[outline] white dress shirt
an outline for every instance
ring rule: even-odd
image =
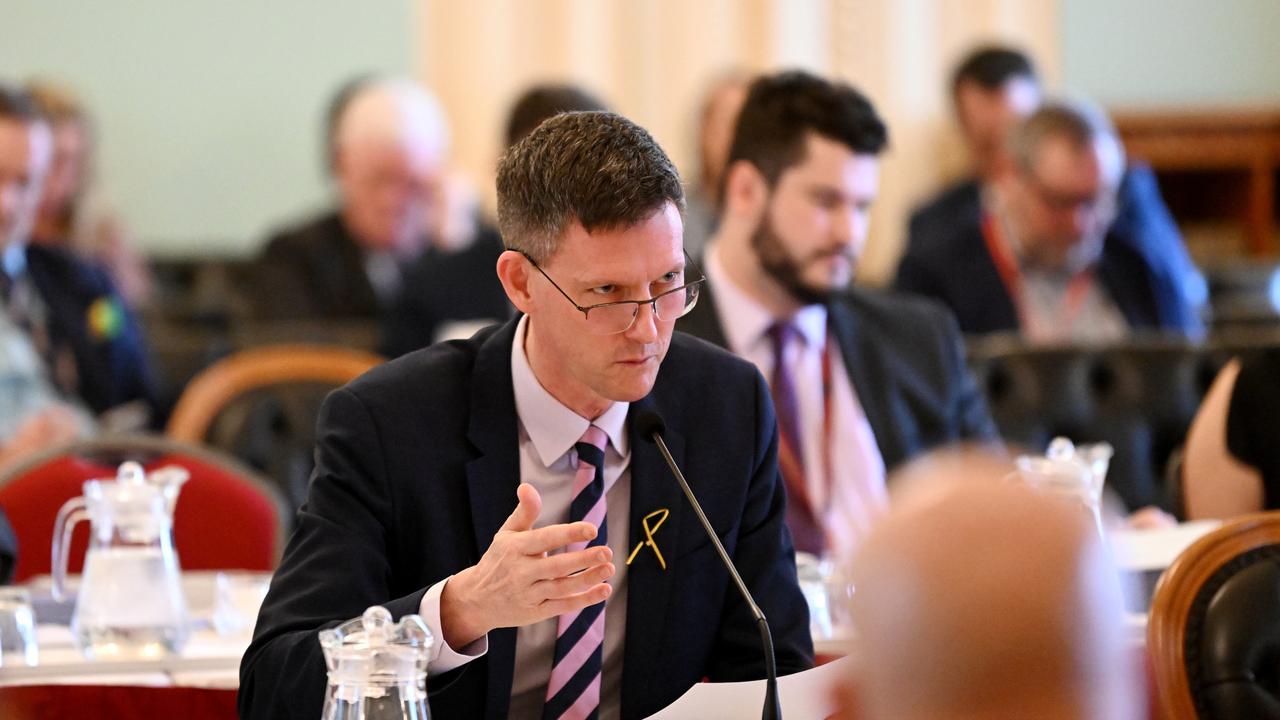
[[[783,354],[791,368],[799,417],[806,486],[810,502],[828,535],[829,552],[847,553],[887,506],[884,462],[834,337],[827,337],[827,308],[820,304],[802,307],[791,319],[803,341],[787,345]],[[778,319],[730,280],[719,257],[718,248],[713,244],[707,250],[704,265],[719,319],[731,351],[755,364],[766,379],[772,379],[775,359],[768,328]],[[829,344],[831,382],[831,444],[824,436],[824,420],[823,356]]]
[[[604,470],[607,504],[608,545],[613,552],[615,574],[607,581],[613,590],[607,602],[600,712],[601,720],[619,717],[626,611],[626,564],[630,501],[629,444],[626,429],[627,403],[615,403],[594,421],[581,417],[554,398],[535,377],[523,348],[529,318],[519,320],[512,350],[512,373],[519,432],[520,479],[538,489],[543,507],[534,528],[568,522],[577,462],[574,446],[592,424],[601,428],[608,437]],[[518,628],[509,718],[540,718],[553,661],[558,618],[553,617],[538,623]],[[447,646],[440,631],[439,600],[447,579],[429,588],[420,605],[421,615],[437,639],[428,671],[433,674],[443,673],[483,655],[488,650],[485,637],[458,651]]]

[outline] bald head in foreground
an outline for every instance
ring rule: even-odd
[[[1121,592],[1117,574],[1085,513],[1068,502],[1000,481],[1009,469],[999,461],[981,454],[935,456],[908,467],[892,512],[859,549],[852,566],[855,589],[852,611],[858,638],[855,668],[842,692],[843,718],[912,720],[1017,718],[1118,720],[1140,717],[1140,681],[1124,636]]]

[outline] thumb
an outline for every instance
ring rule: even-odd
[[[523,483],[517,488],[518,505],[499,530],[510,531],[529,531],[540,514],[541,502],[540,496],[534,486],[528,483]]]

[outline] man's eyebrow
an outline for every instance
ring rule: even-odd
[[[587,288],[594,288],[608,285],[625,286],[629,284],[618,281],[605,279],[599,279],[585,278],[580,282]],[[669,269],[663,272],[649,282],[656,282],[662,279],[663,276],[674,273],[679,273],[687,269],[688,265],[683,259]]]

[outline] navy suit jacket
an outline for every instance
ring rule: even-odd
[[[93,412],[100,413],[128,402],[143,401],[151,411],[151,424],[157,427],[163,424],[164,408],[157,394],[142,332],[135,317],[122,300],[105,271],[64,249],[40,245],[29,245],[26,252],[26,270],[48,311],[48,330],[51,342],[58,347],[68,347],[74,356],[78,380],[78,396]],[[109,328],[93,323],[90,316],[96,309],[110,306],[118,315],[119,323]]]
[[[985,402],[965,364],[964,351],[955,323],[947,311],[932,302],[908,296],[859,289],[834,296],[827,304],[830,327],[840,348],[843,361],[871,427],[886,468],[890,470],[924,451],[959,441],[988,441],[997,439],[997,432]],[[677,328],[721,346],[728,347],[709,282],[702,288],[697,307],[677,323]]]
[[[1118,214],[1108,233],[1097,272],[1100,282],[1133,328],[1167,330],[1198,337],[1204,331],[1198,315],[1197,286],[1202,282],[1160,194],[1153,174],[1145,165],[1133,164],[1127,169],[1118,193]],[[955,313],[962,332],[973,334],[1018,330],[1017,310],[986,247],[981,228],[981,201],[978,183],[971,180],[954,185],[911,216],[907,247],[895,278],[895,289],[937,298]]]
[[[416,611],[427,587],[477,562],[515,505],[519,473],[517,424],[510,365],[515,321],[482,331],[469,340],[441,343],[378,367],[328,397],[319,420],[316,467],[307,502],[260,613],[253,641],[242,661],[239,707],[243,718],[316,718],[320,713],[327,679],[317,631],[361,614],[369,605],[383,604],[396,618]],[[651,394],[631,408],[651,407],[665,417],[666,440],[771,625],[779,673],[796,672],[813,664],[807,608],[797,585],[791,539],[785,528],[785,493],[776,468],[777,426],[764,381],[751,365],[692,337],[676,332]],[[727,681],[764,677],[757,628],[655,446],[632,435],[631,546],[642,540],[642,516],[659,508],[670,509],[668,520],[656,537],[669,563],[665,571],[646,553],[629,567],[621,709],[623,718],[645,717],[668,705],[703,678]],[[509,627],[490,632],[488,655],[429,681],[430,704],[435,717],[506,717],[512,683],[516,630]]]

